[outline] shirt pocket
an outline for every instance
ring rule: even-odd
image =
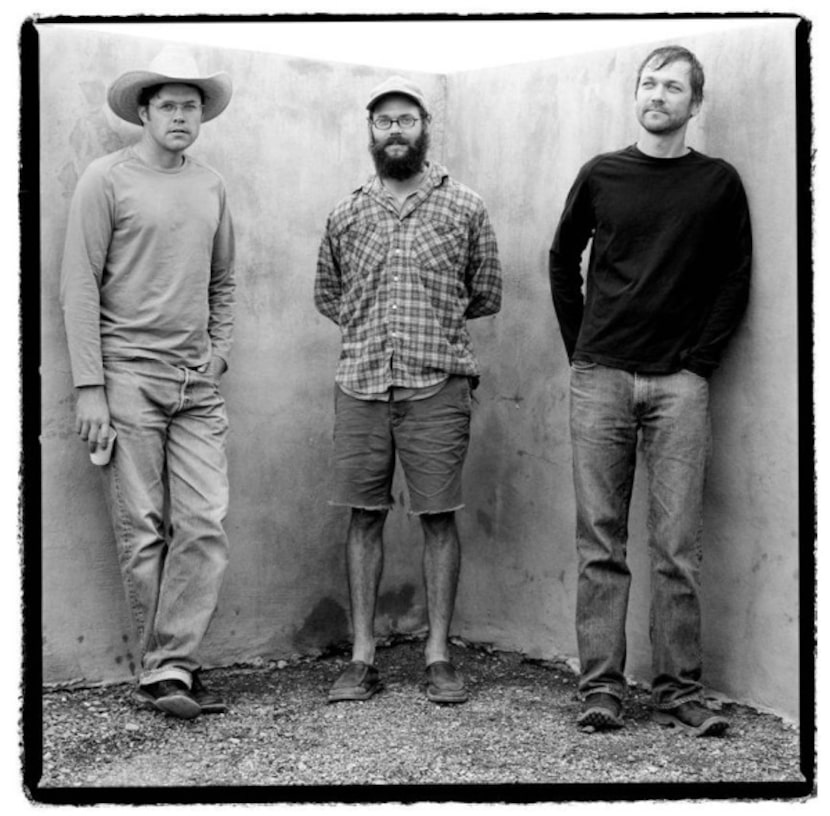
[[[434,271],[458,271],[466,258],[467,250],[466,232],[463,225],[453,220],[424,220],[420,223],[414,250],[420,269]]]
[[[347,289],[356,286],[362,288],[363,282],[367,281],[381,268],[388,251],[388,239],[385,227],[375,220],[366,219],[352,222],[340,236],[340,246],[341,272]]]

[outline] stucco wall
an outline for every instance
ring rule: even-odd
[[[239,239],[236,347],[224,382],[232,428],[229,448],[232,556],[217,615],[203,648],[207,666],[311,652],[349,636],[343,546],[347,514],[326,504],[332,428],[332,382],[339,342],[337,330],[315,312],[310,299],[317,247],[326,215],[336,201],[370,173],[363,107],[368,89],[393,71],[227,50],[195,49],[202,66],[231,73],[237,88],[227,113],[205,126],[193,150],[224,174]],[[633,73],[644,48],[450,75],[414,75],[435,102],[432,155],[486,198],[496,229],[506,271],[503,314],[471,324],[484,372],[474,416],[472,448],[466,471],[467,508],[459,514],[464,554],[454,633],[542,657],[575,653],[573,622],[575,567],[567,412],[567,369],[546,282],[546,256],[564,196],[580,164],[595,153],[629,143],[636,137],[631,102]],[[797,527],[795,359],[795,221],[793,32],[778,23],[766,29],[689,40],[707,68],[707,103],[689,138],[694,147],[732,161],[744,177],[752,208],[758,255],[750,312],[713,383],[716,447],[707,497],[705,658],[707,683],[729,695],[797,715]],[[72,389],[56,287],[67,209],[77,178],[89,161],[138,137],[138,130],[112,117],[105,105],[105,87],[118,73],[150,62],[159,43],[61,28],[41,28],[43,607],[44,675],[46,682],[127,680],[135,660],[134,645],[98,476],[72,430]],[[397,508],[387,523],[386,571],[381,589],[379,633],[424,629],[419,526]],[[632,522],[631,558],[635,569],[629,669],[647,677],[647,568],[641,540],[642,496],[638,490]]]

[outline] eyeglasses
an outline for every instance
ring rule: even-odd
[[[179,109],[186,116],[194,116],[202,112],[203,106],[201,103],[188,102],[181,104],[170,102],[164,102],[160,103],[151,103],[153,107],[165,116],[173,116]]]
[[[405,130],[410,129],[421,120],[411,115],[404,115],[397,118],[393,118],[382,115],[370,120],[373,126],[380,130],[389,130],[393,123],[397,123],[401,129]]]

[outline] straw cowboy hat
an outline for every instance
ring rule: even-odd
[[[207,121],[216,117],[227,107],[232,94],[232,83],[228,73],[221,72],[206,76],[201,76],[194,58],[185,50],[168,46],[152,62],[148,70],[130,71],[123,74],[114,81],[108,91],[108,103],[115,114],[130,123],[142,125],[138,110],[139,96],[144,89],[156,85],[171,83],[192,85],[200,88],[204,97],[204,104],[202,121]]]

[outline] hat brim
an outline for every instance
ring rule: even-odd
[[[383,90],[373,95],[366,106],[366,109],[371,112],[385,96],[396,95],[404,96],[410,99],[425,111],[427,111],[426,100],[410,91],[395,88],[390,90]]]
[[[113,82],[107,93],[108,104],[116,115],[129,122],[140,126],[142,122],[138,114],[138,103],[141,92],[148,87],[164,84],[186,84],[196,86],[202,91],[204,102],[202,121],[209,121],[222,113],[229,103],[232,95],[232,84],[229,74],[221,72],[205,77],[187,77],[171,76],[148,71],[131,71],[122,75]]]

